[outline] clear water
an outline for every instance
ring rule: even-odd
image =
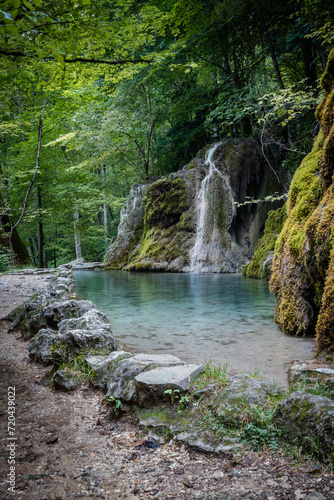
[[[282,386],[286,386],[286,372],[289,362],[294,359],[310,359],[314,352],[314,340],[285,336],[273,322],[275,299],[269,292],[267,283],[232,274],[205,274],[129,273],[121,271],[73,271],[75,290],[78,299],[88,299],[93,301],[99,310],[105,313],[111,321],[113,333],[126,349],[139,352],[168,353],[176,355],[189,362],[204,363],[210,359],[216,365],[228,364],[228,372],[260,370],[265,377],[275,380]]]

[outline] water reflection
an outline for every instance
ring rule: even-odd
[[[313,340],[285,336],[273,322],[275,299],[269,292],[267,282],[249,279],[240,275],[206,274],[127,273],[120,271],[105,271],[97,273],[89,271],[74,271],[75,290],[79,299],[90,299],[109,317],[114,334],[125,346],[136,351],[167,352],[178,355],[191,362],[204,362],[210,359],[216,364],[228,363],[229,371],[260,369],[266,376],[276,380],[282,385],[286,385],[286,381],[284,364],[293,359],[306,359],[312,357],[314,345]]]

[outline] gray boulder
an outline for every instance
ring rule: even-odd
[[[107,393],[106,397],[113,397],[128,402],[138,403],[139,401],[136,385],[135,377],[141,373],[159,367],[185,365],[185,363],[178,358],[169,354],[163,355],[138,354],[130,358],[123,359],[115,364],[110,373],[107,386]]]
[[[117,361],[133,356],[132,354],[121,350],[112,352],[107,356],[97,355],[93,355],[87,356],[86,361],[90,368],[94,370],[94,376],[92,382],[95,387],[100,387],[101,389],[105,389],[107,382],[109,372]]]
[[[30,358],[45,365],[53,363],[65,362],[77,356],[83,352],[88,352],[94,350],[98,350],[102,352],[108,353],[117,347],[117,343],[113,336],[102,329],[95,329],[94,331],[86,330],[70,330],[60,334],[54,330],[48,329],[41,329],[34,338],[29,341],[28,349]]]
[[[60,334],[61,334],[68,330],[75,329],[93,330],[94,329],[102,329],[111,334],[112,332],[110,323],[106,316],[101,312],[94,308],[90,309],[81,316],[68,319],[64,319],[58,323],[58,329]],[[80,302],[88,302],[86,301],[77,301]]]
[[[316,453],[323,461],[328,462],[333,461],[334,439],[334,401],[326,397],[312,395],[299,391],[293,393],[287,398],[278,404],[274,416],[274,420],[277,426],[287,431],[290,438],[294,439],[298,438],[300,443],[304,448]]]
[[[7,315],[5,319],[13,322],[10,327],[9,331],[20,329],[24,331],[26,330],[26,326],[32,316],[48,305],[56,301],[68,299],[68,293],[65,287],[58,288],[54,286],[52,286],[38,293],[30,299]]]
[[[203,372],[203,365],[187,365],[183,365],[175,366],[171,365],[157,368],[141,373],[135,377],[138,401],[142,404],[144,400],[160,398],[164,396],[164,392],[169,389],[176,390],[182,393],[188,391],[190,387],[190,383],[199,373]]]
[[[60,322],[65,319],[73,318],[77,318],[83,315],[91,309],[96,309],[96,306],[91,301],[85,300],[78,301],[73,299],[72,300],[58,301],[52,303],[41,309],[37,309],[30,314],[20,325],[22,334],[26,337],[34,335],[41,329],[50,328],[57,329]]]

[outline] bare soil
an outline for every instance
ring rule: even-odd
[[[293,459],[273,451],[254,452],[247,449],[242,453],[227,456],[222,458],[197,452],[169,442],[152,449],[146,436],[142,435],[129,414],[118,421],[110,419],[110,411],[103,403],[102,394],[85,387],[71,393],[60,393],[42,385],[39,381],[47,369],[29,362],[27,343],[22,340],[19,332],[7,333],[9,322],[0,321],[0,360],[1,388],[0,436],[2,444],[0,467],[0,498],[53,500],[60,499],[206,499],[255,499],[300,499],[311,500],[334,499],[334,479],[329,470],[311,462],[301,462],[294,466]],[[0,275],[0,318],[41,288],[48,285],[48,275],[9,276]],[[10,436],[8,432],[8,387],[15,387],[15,436]],[[9,491],[10,483],[8,482],[10,450],[6,445],[16,441],[15,458],[15,493]]]

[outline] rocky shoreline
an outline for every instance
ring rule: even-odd
[[[295,498],[308,500],[331,499],[334,482],[330,473],[310,461],[306,465],[298,450],[299,468],[290,463],[285,451],[266,445],[262,451],[251,451],[255,443],[242,441],[228,433],[224,438],[212,428],[218,423],[222,429],[229,422],[234,425],[241,418],[250,418],[250,410],[266,406],[267,397],[281,397],[277,387],[275,395],[266,383],[248,376],[237,376],[229,380],[212,367],[191,383],[190,391],[179,394],[173,389],[152,405],[147,401],[140,407],[110,396],[107,406],[103,392],[92,389],[75,376],[75,385],[64,391],[64,379],[57,385],[54,369],[27,360],[27,344],[15,329],[8,335],[8,322],[2,321],[0,325],[2,346],[0,358],[4,382],[1,388],[1,400],[7,399],[6,386],[15,383],[17,391],[17,429],[18,433],[16,497],[20,499],[33,499],[86,498],[95,499],[134,498],[146,499],[154,497],[162,500],[172,498],[232,499]],[[36,271],[39,275],[26,272],[9,276],[12,282],[20,279],[25,286],[11,288],[14,293],[17,288],[24,294],[29,290],[28,280],[37,280],[34,286],[37,295],[52,298],[54,293],[61,304],[74,300],[71,296],[70,269],[60,277],[61,269],[56,278],[50,272]],[[98,387],[105,374],[105,358],[95,358],[101,354],[93,354],[93,362],[100,360],[102,371],[95,364],[94,376],[89,379]],[[13,497],[7,488],[8,482],[4,479],[0,484],[1,497],[5,499]],[[6,437],[6,414],[0,420],[2,431],[1,436]],[[6,314],[11,306],[7,299],[2,305],[1,313]],[[67,378],[73,367],[69,362],[63,369]],[[0,467],[2,479],[6,477],[7,468],[5,463]],[[50,316],[39,313],[39,319],[49,322]],[[83,321],[78,318],[64,318],[60,321]],[[120,362],[134,359],[137,355],[131,354]],[[49,389],[52,378],[54,388],[63,388],[56,391]],[[19,310],[23,321],[24,315],[25,304]],[[99,312],[92,306],[92,311],[100,320]],[[8,315],[17,320],[20,314]],[[8,279],[8,275],[1,275],[2,280]],[[240,402],[246,403],[250,403],[241,408]],[[108,356],[121,351],[111,351]],[[217,415],[212,416],[214,407]]]
[[[211,379],[203,372],[208,371],[201,365],[189,365],[175,356],[142,353],[136,354],[120,350],[111,330],[110,321],[90,301],[76,300],[72,293],[73,285],[71,277],[72,268],[99,270],[102,264],[75,262],[54,270],[50,284],[4,318],[12,323],[8,331],[20,330],[24,339],[30,339],[28,347],[30,360],[51,367],[41,381],[59,390],[70,391],[79,387],[83,380],[77,372],[88,372],[87,381],[104,393],[116,414],[133,411],[135,407],[139,408],[139,423],[144,426],[166,431],[178,441],[202,451],[216,453],[230,453],[243,445],[233,436],[222,437],[215,430],[204,428],[201,422],[206,406],[214,407],[215,419],[224,427],[238,427],[241,422],[250,417],[252,407],[268,406],[268,411],[272,411],[272,420],[279,432],[285,433],[295,440],[302,440],[304,449],[312,452],[325,462],[331,462],[334,445],[334,366],[328,363],[296,363],[289,369],[289,379],[292,389],[288,396],[272,383],[257,379],[248,374],[239,374],[223,381],[211,374]],[[178,403],[179,414],[176,422],[168,408]],[[304,385],[302,389],[316,385],[322,388],[320,392],[299,390],[301,381]],[[21,274],[34,273],[38,275],[51,272],[46,270],[26,271]],[[196,399],[202,399],[202,406],[198,406]]]

